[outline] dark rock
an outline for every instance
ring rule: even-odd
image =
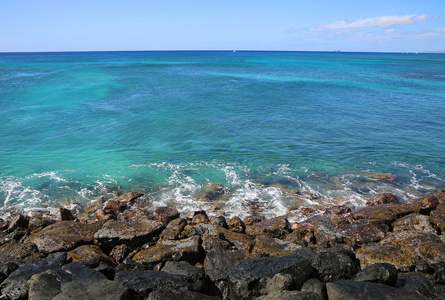
[[[252,250],[252,255],[257,257],[280,256],[284,256],[292,254],[295,251],[302,248],[302,247],[294,243],[277,239],[267,236],[257,236],[256,243]]]
[[[303,226],[294,226],[296,227],[293,232],[287,235],[285,239],[299,245],[304,246],[312,245],[316,243],[316,241],[313,229]]]
[[[418,213],[420,209],[420,206],[415,204],[388,204],[381,207],[385,208],[397,219],[410,214],[414,213]]]
[[[227,223],[228,229],[234,232],[243,233],[245,233],[246,226],[242,220],[238,217],[234,217],[227,221]]]
[[[28,287],[28,299],[33,300],[50,300],[61,292],[61,287],[63,283],[68,282],[72,280],[71,276],[65,271],[61,270],[50,269],[44,272],[32,275],[27,283]]]
[[[310,292],[312,292],[316,294],[320,297],[320,299],[326,300],[328,299],[327,295],[326,286],[324,283],[319,280],[315,278],[311,278],[306,281],[303,285],[301,289],[301,291]]]
[[[296,289],[296,287],[293,281],[293,277],[291,274],[287,274],[277,273],[272,278],[267,280],[266,287],[266,293],[269,294],[275,291],[288,290],[292,290]]]
[[[110,255],[115,261],[115,262],[119,263],[123,261],[128,255],[131,251],[131,250],[127,245],[123,244],[122,244],[114,247],[111,252]]]
[[[83,280],[77,280],[64,283],[61,286],[61,293],[54,297],[53,300],[89,300],[93,299],[114,300],[119,300],[138,299],[138,295],[131,289],[122,283],[108,280],[91,280],[85,279]]]
[[[61,221],[46,227],[40,231],[32,234],[29,239],[31,243],[35,243],[40,251],[46,253],[50,253],[60,251],[65,251],[70,250],[80,245],[92,243],[94,235],[98,228],[97,224],[87,224],[71,221]]]
[[[204,261],[204,267],[206,275],[213,281],[227,280],[229,273],[239,262],[245,258],[245,252],[239,251],[224,251],[220,248],[216,248],[210,250],[207,254]]]
[[[34,213],[30,220],[29,221],[28,227],[30,231],[36,232],[51,224],[55,223],[55,221],[44,217],[41,213]]]
[[[397,270],[393,265],[385,263],[376,263],[364,269],[355,275],[352,279],[355,281],[363,281],[376,283],[380,283],[393,286],[396,284],[398,274]]]
[[[159,221],[160,221],[166,225],[171,221],[175,219],[179,218],[180,215],[178,211],[175,209],[168,207],[160,207],[155,210],[154,214]]]
[[[227,229],[228,227],[225,217],[221,216],[219,216],[215,218],[210,222],[213,224]]]
[[[407,300],[419,300],[424,299],[420,295],[401,289],[399,289],[382,284],[366,282],[358,282],[347,280],[339,280],[339,281],[327,284],[327,292],[329,300],[373,300],[377,299],[394,300],[398,300],[402,299]]]
[[[295,256],[284,256],[282,257],[272,257],[252,259],[245,259],[230,271],[229,276],[229,285],[233,297],[237,299],[250,299],[253,297],[258,297],[265,294],[266,292],[265,288],[268,280],[278,273],[293,275],[293,281],[298,289],[300,288],[306,280],[312,276],[314,271],[307,259]]]
[[[12,218],[8,227],[7,232],[11,232],[20,227],[21,228],[28,228],[29,220],[22,215],[20,214],[19,214]]]
[[[185,261],[178,261],[180,262],[172,261],[167,261],[161,271],[172,274],[181,275],[185,277],[187,283],[189,283],[194,291],[203,292],[207,291],[204,271],[200,268],[191,265]]]
[[[36,245],[27,241],[21,243],[15,242],[8,243],[0,246],[0,261],[11,261],[21,263],[25,263],[36,260],[39,260],[45,257],[45,255],[39,252]]]
[[[30,232],[27,228],[17,227],[15,230],[3,237],[3,242],[7,243],[15,241],[20,242],[26,237],[30,234]]]
[[[193,217],[190,224],[195,225],[202,223],[208,223],[210,221],[205,211],[198,211],[196,212],[195,212]]]
[[[1,219],[0,220],[0,230],[4,230],[8,228],[8,224],[5,220]]]
[[[437,205],[438,207],[439,202],[435,195],[430,195],[423,197],[414,201],[414,205],[418,207],[421,214],[424,214],[429,215],[432,210],[436,209]]]
[[[128,201],[128,202],[133,201],[140,197],[144,195],[144,194],[137,192],[127,192],[129,193],[122,194],[119,198],[119,200]]]
[[[136,253],[132,259],[137,262],[142,263],[152,263],[164,262],[170,260],[176,260],[174,261],[184,260],[190,262],[191,264],[195,264],[198,262],[203,260],[202,249],[201,244],[201,240],[200,236],[193,236],[187,239],[179,240],[161,240],[154,246]]]
[[[71,276],[73,280],[97,280],[108,279],[105,275],[98,271],[94,270],[80,262],[72,262],[62,267],[62,270],[66,272]]]
[[[151,293],[150,294],[147,299],[148,300],[203,300],[216,300],[221,299],[220,297],[216,297],[203,294],[191,291],[177,291],[173,290],[167,291],[160,291],[156,290]]]
[[[66,221],[73,220],[75,219],[72,213],[69,209],[65,208],[59,208],[58,221]]]
[[[431,225],[430,221],[428,216],[417,214],[419,213],[415,213],[403,217],[397,220],[392,224],[394,233],[395,232],[402,231],[407,231],[416,230],[429,232],[435,234],[436,232]]]
[[[214,236],[208,238],[202,242],[202,246],[204,250],[204,251],[208,252],[213,249],[218,248],[220,248],[224,250],[229,250],[232,248],[232,244],[228,241],[218,236]]]
[[[284,291],[275,291],[270,293],[270,294],[256,298],[256,299],[261,300],[274,300],[278,299],[283,300],[322,300],[319,295],[316,294],[316,293],[304,291],[288,291],[282,290]]]
[[[109,279],[114,277],[115,268],[115,264],[110,258],[102,252],[101,248],[95,245],[84,245],[86,246],[81,246],[69,252],[67,258],[74,262],[80,262],[91,268],[95,269],[101,272],[109,278]]]
[[[184,292],[189,291],[193,288],[186,282],[186,278],[184,276],[157,271],[125,271],[116,273],[115,281],[123,283],[137,292],[143,299],[147,299],[148,295],[155,290],[164,291],[168,292],[174,290],[180,292]]]
[[[438,205],[437,209],[431,212],[430,215],[430,220],[433,225],[442,232],[445,230],[445,202]]]
[[[288,220],[284,217],[278,217],[260,222],[246,227],[246,235],[257,236],[264,234],[277,238],[285,237],[285,234],[289,233],[289,224]]]
[[[323,216],[317,216],[312,218],[311,218],[315,223],[314,236],[315,234],[316,243],[319,245],[323,244],[334,245],[343,244],[347,242],[351,243],[349,237],[341,234],[338,228],[332,224],[331,220],[327,217]]]
[[[135,218],[126,220],[109,220],[94,234],[94,242],[103,249],[108,252],[112,250],[116,245],[125,244],[131,248],[135,248],[140,246],[147,242],[151,241],[154,237],[159,235],[164,228],[164,225],[160,222],[148,219],[147,217],[141,216]]]
[[[436,283],[441,284],[445,284],[445,266],[441,267],[434,273],[433,278]]]
[[[434,300],[440,300],[444,299],[445,291],[445,285],[435,284],[434,280],[419,273],[409,273],[407,274],[399,274],[399,280],[397,284],[402,289],[418,295],[421,299]]]
[[[246,224],[245,225],[249,226],[266,220],[267,219],[263,216],[248,216],[242,221]]]
[[[127,205],[128,204],[124,201],[114,200],[107,200],[103,208],[104,213],[106,214],[110,214],[116,216],[117,216],[126,209]]]
[[[182,218],[178,218],[176,219],[171,221],[160,235],[161,240],[162,239],[169,239],[173,240],[182,238],[183,237],[181,234],[187,224],[186,220]]]
[[[6,296],[10,299],[27,299],[28,293],[28,288],[27,281],[35,274],[41,273],[46,271],[50,269],[58,269],[62,267],[66,260],[66,253],[53,253],[43,260],[23,265],[10,274],[8,278],[3,281],[0,286],[1,294]]]
[[[218,233],[220,238],[228,241],[237,249],[250,252],[251,251],[253,247],[255,242],[254,242],[253,238],[245,234],[238,233],[228,230],[224,228],[220,227],[219,229],[218,227]]]

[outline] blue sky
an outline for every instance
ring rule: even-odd
[[[316,0],[312,1],[286,0],[260,1],[242,0],[187,0],[124,0],[78,0],[74,1],[52,0],[0,0],[0,52],[67,51],[145,50],[284,50],[309,51],[383,51],[408,52],[445,50],[445,0],[380,0],[348,1]]]

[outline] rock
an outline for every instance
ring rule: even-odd
[[[205,274],[202,269],[191,265],[185,261],[167,261],[161,271],[166,273],[180,275],[184,276],[187,283],[189,283],[194,291],[203,292],[207,292],[207,290],[205,278]]]
[[[435,195],[439,203],[440,204],[445,203],[445,190],[443,189],[439,189]]]
[[[71,276],[73,280],[97,280],[108,279],[105,275],[100,272],[89,267],[80,262],[72,262],[62,267],[62,270],[66,272]]]
[[[438,207],[439,202],[435,195],[430,195],[423,197],[414,201],[414,205],[418,207],[421,214],[424,214],[429,215],[432,210],[436,209],[437,205]]]
[[[202,246],[204,250],[204,251],[208,252],[213,249],[218,248],[220,248],[224,250],[231,250],[232,248],[232,244],[228,241],[224,239],[222,239],[218,236],[214,236],[208,238],[202,242]]]
[[[66,272],[62,270],[57,270],[51,269],[44,272],[38,274],[34,274],[27,282],[28,288],[28,300],[50,300],[61,292],[62,283],[68,282],[72,280],[71,276]]]
[[[67,221],[74,220],[75,218],[70,210],[66,208],[59,208],[59,211],[57,219],[59,221]]]
[[[218,235],[220,227],[210,223],[200,223],[194,226],[187,226],[184,231],[185,235],[188,237],[195,236],[199,236],[204,240]]]
[[[29,219],[28,227],[32,232],[36,232],[51,224],[55,223],[55,221],[44,217],[43,216],[41,213],[34,213],[30,220]]]
[[[228,279],[229,273],[237,264],[245,258],[245,252],[239,251],[225,251],[219,248],[215,248],[210,250],[207,254],[204,261],[204,269],[206,274],[211,280],[215,282]]]
[[[21,228],[28,228],[29,220],[22,215],[20,214],[19,214],[12,218],[6,232],[11,232],[20,227]]]
[[[284,237],[286,233],[289,233],[289,224],[288,220],[284,217],[278,217],[260,222],[246,227],[246,234],[251,236],[268,235],[272,237],[279,238]]]
[[[215,218],[211,221],[212,224],[228,229],[228,227],[225,217],[221,216],[219,216]]]
[[[259,297],[255,299],[262,300],[274,300],[278,299],[283,300],[322,300],[319,295],[316,294],[316,293],[304,291],[288,291],[282,290],[284,291],[275,291],[265,296]]]
[[[94,235],[98,228],[97,224],[87,224],[71,221],[61,221],[48,226],[36,233],[34,233],[30,236],[29,241],[36,244],[40,252],[49,253],[60,251],[68,251],[80,245],[85,244],[92,243]]]
[[[339,229],[339,233],[344,236],[350,239],[354,239],[357,244],[367,244],[373,242],[377,242],[384,238],[385,234],[388,230],[388,226],[384,225],[379,225],[374,224],[371,220],[362,219],[352,223],[347,224]]]
[[[314,230],[307,227],[301,226],[295,228],[293,232],[287,235],[285,239],[299,245],[304,246],[312,245],[316,243],[315,235],[314,234]]]
[[[209,221],[209,219],[205,211],[198,211],[196,212],[195,212],[193,217],[190,224],[195,225],[202,223],[208,223]]]
[[[198,262],[203,260],[202,253],[201,242],[201,238],[198,236],[193,236],[187,239],[179,240],[161,240],[154,246],[136,253],[132,259],[137,262],[142,263],[150,263],[150,264],[172,260],[178,261],[183,260],[187,261],[192,264],[196,264]]]
[[[315,278],[311,278],[306,281],[303,285],[301,289],[301,291],[310,292],[317,294],[320,298],[321,299],[326,300],[328,299],[327,295],[326,286],[324,283],[319,280]]]
[[[436,283],[441,284],[445,284],[445,266],[441,267],[434,273],[433,278]]]
[[[395,219],[394,215],[386,207],[380,206],[370,206],[372,207],[367,207],[359,209],[359,210],[352,214],[353,218],[353,219],[358,220],[364,219],[371,220],[375,223],[380,224],[388,224],[392,223]]]
[[[54,297],[53,300],[89,300],[93,299],[114,300],[118,300],[137,299],[136,293],[125,285],[120,282],[105,280],[91,280],[85,279],[83,280],[77,280],[64,283],[61,286],[61,293]]]
[[[386,209],[397,219],[410,214],[414,213],[418,213],[420,209],[420,206],[415,204],[387,204],[389,205],[385,205],[382,207]]]
[[[124,194],[122,194],[119,198],[119,200],[128,201],[128,202],[133,201],[140,197],[144,195],[144,194],[137,192],[128,192]]]
[[[335,245],[339,244],[343,244],[349,241],[349,237],[343,235],[339,232],[338,228],[333,225],[330,219],[324,216],[317,216],[312,218],[311,218],[315,223],[315,228],[314,233],[316,241],[318,245],[323,244]]]
[[[386,182],[392,182],[396,180],[397,178],[397,176],[393,174],[389,173],[368,173],[370,174],[366,174],[366,177],[372,180],[376,180]]]
[[[27,282],[34,274],[38,274],[46,271],[50,269],[58,269],[62,267],[66,260],[66,253],[53,253],[43,260],[23,265],[10,274],[8,278],[3,281],[0,286],[1,294],[7,296],[9,300],[18,299],[27,299],[28,293],[28,287]]]
[[[106,214],[110,214],[116,217],[125,210],[127,206],[127,202],[126,201],[112,200],[107,200],[103,208],[104,213]]]
[[[312,265],[318,272],[319,278],[324,282],[332,282],[336,281],[340,279],[349,279],[360,270],[359,264],[356,262],[355,257],[353,252],[343,249],[339,247],[334,247],[322,250],[318,253],[309,258]],[[297,252],[298,255],[301,252]]]
[[[126,258],[131,251],[131,249],[126,245],[125,244],[121,244],[114,247],[110,253],[110,256],[113,258],[115,262],[120,263]]]
[[[258,297],[265,294],[266,292],[265,288],[268,280],[278,273],[289,274],[293,277],[293,281],[298,290],[304,282],[313,275],[313,269],[307,259],[295,256],[285,256],[281,257],[271,257],[252,259],[246,258],[230,271],[229,276],[229,284],[232,295],[235,299],[250,299],[254,297]]]
[[[377,299],[394,300],[404,299],[405,300],[420,300],[424,298],[414,293],[401,289],[381,284],[366,282],[358,282],[347,280],[339,280],[339,281],[327,284],[327,292],[329,300],[354,300],[358,299],[363,300],[373,300]]]
[[[181,234],[187,224],[186,220],[182,218],[178,218],[176,219],[171,221],[160,235],[161,240],[162,239],[169,239],[173,240],[182,238]]]
[[[203,188],[202,190],[196,193],[195,193],[194,197],[197,199],[204,200],[211,200],[209,201],[217,200],[221,197],[226,194],[226,189],[221,185],[217,183],[207,182],[208,183],[204,183]]]
[[[376,283],[380,283],[393,286],[396,284],[398,276],[397,269],[393,265],[385,263],[376,263],[364,269],[355,275],[351,280],[358,281],[363,281]]]
[[[123,220],[109,220],[94,234],[94,242],[103,249],[108,252],[112,250],[116,245],[125,244],[132,249],[140,246],[147,242],[151,241],[154,237],[158,236],[164,228],[164,225],[160,222],[151,220],[144,216],[140,216],[133,219]]]
[[[77,248],[67,253],[67,259],[76,262],[80,262],[89,267],[101,272],[109,278],[109,279],[114,277],[115,267],[115,263],[106,255],[102,252],[101,248],[95,245],[85,245]]]
[[[245,225],[249,226],[266,220],[267,219],[263,216],[248,216],[242,221],[246,224]]]
[[[401,218],[392,223],[394,233],[395,232],[416,230],[429,232],[435,234],[436,232],[431,225],[428,216],[417,214],[419,213],[414,213]]]
[[[291,274],[287,274],[277,273],[271,279],[267,280],[266,287],[266,293],[269,294],[275,291],[287,290],[291,290],[296,289],[295,285],[293,281],[293,277]]]
[[[441,231],[444,231],[445,229],[445,202],[439,204],[436,210],[432,211],[430,214],[430,220],[431,222],[435,227]]]
[[[245,233],[246,226],[242,220],[238,217],[232,217],[227,223],[228,229],[234,232],[243,233]]]
[[[0,261],[12,261],[21,263],[25,263],[36,260],[39,260],[45,257],[45,255],[39,252],[36,245],[27,241],[21,243],[15,242],[8,243],[0,246]]]
[[[155,210],[154,214],[157,219],[166,225],[171,221],[175,219],[179,218],[180,215],[178,211],[175,209],[168,207],[160,207]]]
[[[173,290],[169,291],[155,291],[151,293],[150,294],[147,299],[148,300],[164,300],[168,299],[169,300],[215,300],[222,299],[219,297],[215,297],[195,292],[189,291],[178,291]]]
[[[170,292],[173,290],[181,293],[192,290],[191,284],[185,283],[186,279],[184,276],[157,271],[150,271],[125,271],[116,273],[115,281],[120,282],[134,290],[140,295],[142,299],[147,299],[149,294],[156,290]]]
[[[403,290],[416,294],[422,298],[420,299],[433,300],[440,300],[444,299],[445,291],[445,286],[440,284],[435,284],[434,280],[419,273],[410,273],[406,274],[399,274],[398,286]]]
[[[253,247],[255,242],[254,242],[253,238],[245,234],[244,234],[233,232],[224,228],[220,227],[219,229],[218,227],[218,234],[220,238],[228,241],[237,249],[250,252],[251,251]]]
[[[373,195],[375,196],[370,198],[372,199],[366,203],[366,206],[372,206],[385,204],[394,203],[398,203],[398,199],[397,198],[394,194],[389,193],[386,193],[378,195]]]
[[[252,250],[252,254],[257,257],[280,256],[284,256],[292,254],[295,251],[302,248],[302,247],[294,243],[277,239],[272,238],[268,236],[257,236],[256,243]]]

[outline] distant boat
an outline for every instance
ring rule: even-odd
[[[233,50],[233,53],[237,52],[235,51],[237,50]]]

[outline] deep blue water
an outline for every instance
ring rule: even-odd
[[[248,205],[262,203],[265,214],[283,214],[286,205],[307,206],[328,203],[344,203],[363,205],[367,195],[384,192],[396,193],[402,201],[434,192],[445,185],[445,54],[328,53],[301,52],[93,52],[83,53],[0,53],[0,204],[4,210],[56,206],[75,201],[86,202],[118,185],[123,191],[137,190],[151,195],[154,205],[172,205],[183,211],[209,207],[214,204],[196,200],[193,196],[207,182],[221,183],[230,195],[223,208],[230,213],[244,214]],[[299,190],[303,195],[287,194],[283,188]],[[394,175],[391,180],[381,179],[381,173]]]

